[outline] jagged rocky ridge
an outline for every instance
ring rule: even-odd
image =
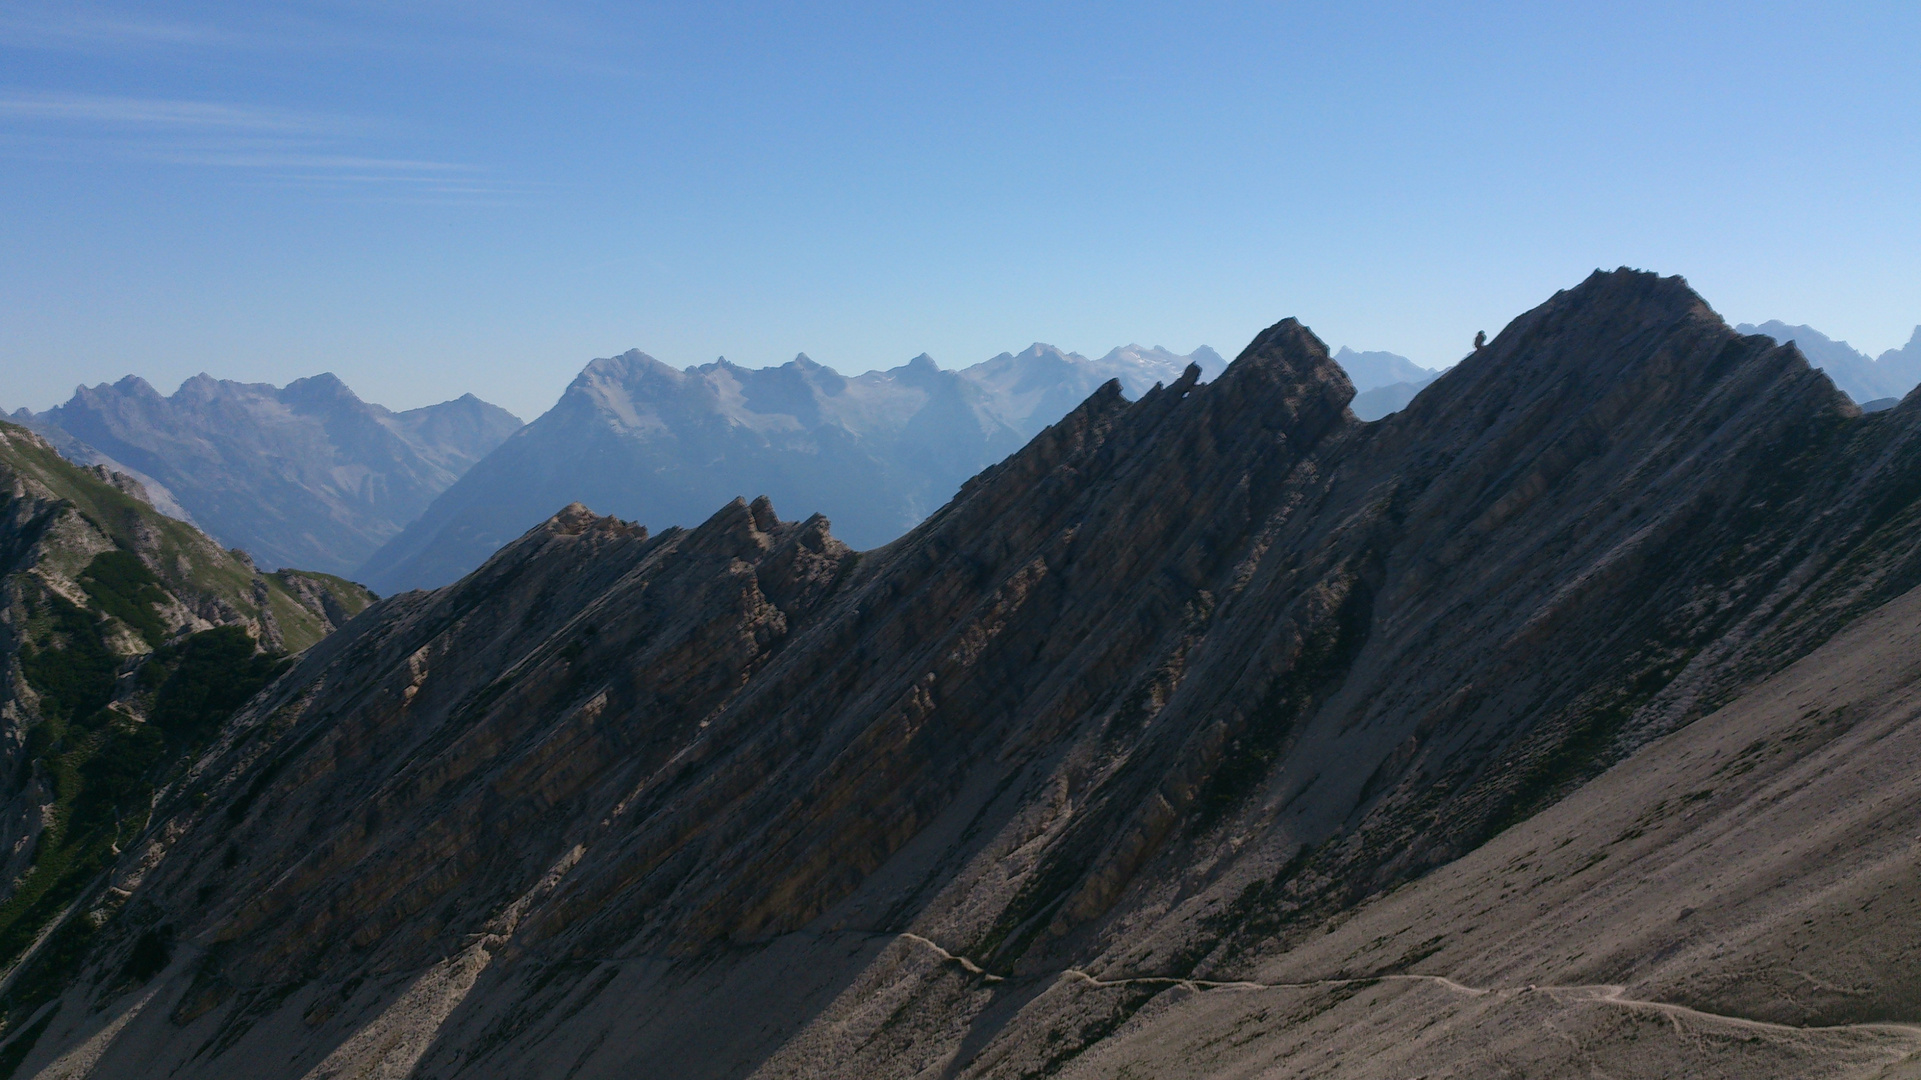
[[[1560,998],[1497,993],[1434,1030],[1394,1026],[1447,971],[1419,975],[1475,926],[1413,940],[1378,914],[1492,852],[1522,868],[1574,857],[1510,849],[1643,759],[1668,770],[1703,716],[1743,736],[1740,711],[1765,682],[1870,612],[1883,619],[1921,578],[1921,423],[1912,404],[1866,417],[1792,348],[1733,332],[1678,279],[1624,271],[1597,275],[1526,314],[1390,419],[1363,425],[1346,409],[1353,389],[1316,338],[1292,319],[1268,329],[1212,384],[1188,375],[1129,404],[1110,383],[895,544],[860,554],[833,539],[823,518],[782,523],[766,501],[732,503],[695,530],[646,530],[572,506],[448,589],[389,598],[311,651],[229,725],[107,885],[130,896],[83,955],[62,960],[59,1001],[9,1002],[0,1054],[47,1075],[134,1076],[1041,1076],[1145,1063],[1182,1014],[1261,985],[1300,998],[1230,1023],[1245,1050],[1209,1042],[1213,1071],[1298,1059],[1310,1037],[1366,1043],[1368,1025],[1471,1064],[1476,1025],[1501,1023],[1537,1073],[1586,1075],[1586,1058],[1548,1037]],[[1834,1053],[1751,1023],[1745,980],[1695,979],[1687,1005],[1737,1018],[1744,1075],[1840,1075],[1908,1036],[1875,1028],[1833,1034]],[[1869,979],[1838,997],[1778,972],[1770,1023],[1881,1021],[1915,1004]],[[1691,1043],[1677,1018],[1597,1033],[1587,1049],[1632,1043],[1660,1076]],[[1360,1052],[1301,1064],[1302,1075],[1371,1075]],[[1585,960],[1626,983],[1633,956]],[[1832,941],[1822,962],[1846,964],[1861,938]],[[1381,930],[1344,953],[1342,926]],[[1687,787],[1659,796],[1694,815]],[[1195,1055],[1154,1072],[1204,1071]]]

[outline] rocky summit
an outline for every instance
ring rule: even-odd
[[[656,532],[570,505],[450,587],[383,600],[297,658],[156,793],[149,822],[0,982],[0,1063],[20,1077],[904,1077],[1909,1076],[1921,1061],[1918,862],[1921,652],[1921,404],[1865,415],[1793,347],[1734,332],[1679,278],[1602,272],[1520,317],[1391,417],[1364,424],[1349,409],[1353,386],[1306,326],[1276,323],[1210,383],[1188,372],[1131,402],[1110,382],[893,544],[857,553],[819,517],[784,522],[767,500],[731,502],[697,527]]]

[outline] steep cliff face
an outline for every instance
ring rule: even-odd
[[[1189,995],[1267,987],[1288,961],[1329,1005],[1289,1004],[1270,1038],[1326,1037],[1314,1019],[1369,985],[1444,954],[1446,941],[1315,952],[1319,938],[1534,828],[1616,762],[1671,752],[1676,737],[1921,581],[1921,423],[1913,406],[1865,417],[1794,350],[1732,332],[1678,279],[1602,273],[1523,316],[1394,416],[1364,425],[1347,408],[1353,388],[1317,338],[1291,319],[1266,330],[1212,383],[1188,374],[1130,404],[1110,383],[895,544],[857,555],[821,519],[781,523],[767,501],[732,503],[698,528],[657,534],[571,506],[447,590],[389,599],[322,644],[244,710],[168,799],[110,887],[131,897],[68,969],[60,999],[7,999],[5,1054],[50,1076],[1039,1075],[1152,1060],[1135,1036]],[[1792,1075],[1791,1041],[1767,1036],[1754,1066]],[[1687,985],[1697,1008],[1742,1011],[1711,979]],[[1554,1019],[1503,1014],[1523,1039]]]

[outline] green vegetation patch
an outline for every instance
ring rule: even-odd
[[[156,610],[156,605],[165,604],[170,598],[149,568],[132,551],[112,550],[97,555],[79,577],[79,582],[100,609],[131,626],[154,648],[161,647],[167,635],[166,628]]]
[[[345,578],[317,571],[284,568],[267,576],[292,592],[300,579],[306,579],[321,585],[340,605],[347,616],[356,615],[379,599],[378,595],[365,586]]]
[[[77,916],[69,919],[51,934],[30,962],[23,967],[0,1004],[0,1017],[4,1017],[2,1032],[27,1019],[42,1006],[60,997],[78,973],[101,932],[91,919]]]
[[[58,594],[48,593],[45,629],[22,642],[20,660],[27,682],[41,696],[40,711],[44,718],[65,720],[88,716],[104,707],[111,700],[120,660],[107,646],[98,620],[91,614]]]
[[[226,720],[292,663],[281,654],[257,652],[255,642],[241,627],[221,627],[197,633],[178,646],[156,652],[154,661],[171,667],[171,672],[158,689],[150,721],[180,748],[197,747],[212,739]]]
[[[179,595],[212,595],[220,597],[244,614],[258,614],[254,596],[256,575],[252,568],[219,547],[192,525],[167,517],[66,459],[19,427],[0,420],[0,427],[10,438],[0,438],[0,468],[15,471],[40,483],[110,538],[120,549],[149,551],[158,566],[179,569],[160,572],[165,587]],[[320,618],[293,599],[280,579],[270,576],[265,579],[278,600],[272,610],[287,641],[302,649],[324,634]],[[350,610],[357,610],[359,588],[336,578],[328,586]]]
[[[29,729],[26,748],[31,770],[50,784],[54,810],[35,850],[31,866],[0,910],[0,966],[22,955],[43,930],[89,893],[126,847],[145,829],[157,788],[184,767],[234,713],[291,662],[278,653],[259,653],[253,640],[241,627],[216,628],[154,650],[141,671],[140,684],[154,693],[150,723],[103,708],[112,691],[112,667],[107,665],[104,684],[76,661],[94,648],[111,660],[99,640],[98,625],[87,612],[54,597],[54,616],[46,635],[64,646],[34,649],[33,662],[59,708],[42,710],[42,720]],[[79,971],[100,929],[91,918],[73,915],[49,937],[0,1002],[0,1033],[59,995]],[[161,929],[138,940],[122,977],[140,982],[164,966],[171,952],[170,930]],[[84,714],[68,702],[95,706]]]
[[[43,720],[31,733],[28,749],[53,786],[53,813],[37,844],[32,865],[0,910],[0,963],[10,962],[30,945],[43,927],[60,915],[114,861],[119,847],[130,842],[145,826],[151,806],[154,776],[166,757],[164,738],[146,725],[107,713],[104,724],[94,731],[56,719]],[[7,1013],[16,1012],[26,973],[8,994]],[[47,960],[45,949],[35,965]]]

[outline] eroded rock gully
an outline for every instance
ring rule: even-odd
[[[654,535],[572,505],[453,587],[388,599],[313,650],[234,722],[153,827],[158,856],[24,1060],[85,1066],[93,1076],[1044,1075],[1083,1067],[1167,1005],[1128,978],[1241,980],[1565,798],[1620,759],[1722,706],[1919,582],[1915,407],[1864,417],[1792,348],[1733,333],[1681,280],[1625,271],[1597,275],[1521,317],[1391,418],[1363,425],[1346,408],[1353,391],[1318,339],[1292,319],[1268,329],[1212,384],[1188,375],[1129,404],[1111,383],[894,545],[856,554],[819,518],[783,523],[765,501],[735,501],[699,527]],[[164,931],[170,963],[140,987],[119,975],[138,939]],[[1370,971],[1305,972],[1299,983],[1406,971],[1436,953],[1415,943]],[[904,946],[910,932],[969,963]]]

